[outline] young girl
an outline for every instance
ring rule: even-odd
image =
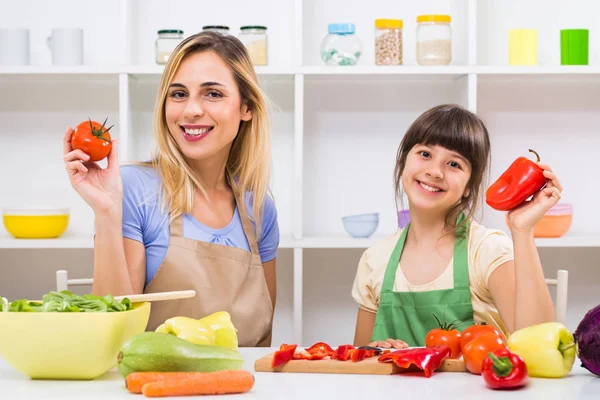
[[[490,155],[490,142],[486,126],[476,115],[456,105],[441,105],[426,111],[409,128],[399,147],[395,172],[395,187],[397,200],[405,193],[408,199],[411,221],[405,228],[365,251],[360,261],[351,294],[359,305],[354,344],[400,348],[411,346],[423,346],[428,331],[438,326],[434,314],[441,320],[458,323],[461,331],[476,322],[494,326],[506,337],[515,330],[554,319],[552,302],[544,277],[533,235],[533,227],[560,198],[561,186],[556,175],[548,165],[538,163],[548,181],[546,187],[533,196],[532,200],[511,211],[508,216],[512,240],[503,231],[486,228],[472,219],[478,204],[478,199],[485,189],[482,185],[484,174],[488,168]]]
[[[185,39],[172,53],[163,73],[158,92],[154,122],[157,149],[151,162],[118,168],[116,140],[108,157],[108,167],[103,170],[80,150],[72,150],[70,140],[72,129],[68,129],[64,138],[64,158],[72,186],[91,207],[95,215],[95,249],[93,293],[120,295],[194,289],[197,295],[191,299],[153,303],[147,330],[154,330],[168,318],[178,316],[200,318],[217,311],[228,310],[237,329],[240,346],[269,346],[276,292],[275,260],[279,239],[276,208],[268,193],[270,154],[270,130],[265,96],[260,90],[251,60],[243,44],[236,37],[204,32]]]

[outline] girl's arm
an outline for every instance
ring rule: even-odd
[[[514,249],[514,262],[508,262],[498,267],[491,275],[489,281],[489,290],[510,333],[525,327],[555,320],[552,300],[547,285],[533,234],[533,228],[549,209],[559,201],[562,187],[556,175],[547,164],[537,163],[544,171],[544,175],[548,180],[547,186],[542,190],[534,195],[533,199],[525,204],[511,211],[508,216],[510,224]]]
[[[358,310],[354,341],[354,346],[365,346],[370,344],[373,332],[376,317],[376,313],[373,313],[360,308]]]

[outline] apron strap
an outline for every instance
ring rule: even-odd
[[[230,175],[228,171],[226,171],[230,186],[232,188],[235,198],[236,203],[242,224],[242,227],[248,241],[251,252],[256,255],[260,256],[258,245],[258,241],[256,237],[256,233],[252,224],[252,222],[245,208],[245,204],[242,200],[237,187],[237,183],[235,181]]]
[[[180,215],[177,217],[171,222],[170,227],[170,236],[173,237],[183,237],[183,215]]]

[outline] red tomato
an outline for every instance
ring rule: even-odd
[[[79,149],[91,157],[89,161],[99,161],[103,159],[108,155],[112,148],[112,144],[109,130],[113,127],[105,128],[106,119],[103,124],[101,124],[95,121],[88,120],[79,124],[75,129],[71,137],[71,145],[74,150]]]
[[[467,343],[481,335],[485,333],[494,333],[498,336],[502,338],[502,335],[497,329],[490,325],[482,325],[476,324],[468,327],[469,328],[464,329],[461,335],[460,343],[461,349],[463,352]]]
[[[425,344],[426,347],[434,347],[442,344],[446,345],[450,348],[451,352],[450,358],[456,359],[460,358],[461,354],[460,341],[461,337],[461,333],[455,329],[447,330],[440,328],[437,328],[430,330],[426,337]]]
[[[492,332],[484,333],[467,343],[465,347],[462,350],[466,368],[473,374],[481,374],[483,362],[489,352],[499,349],[505,349],[506,345],[504,339]]]

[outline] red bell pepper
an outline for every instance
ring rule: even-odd
[[[327,343],[321,342],[317,342],[310,347],[306,349],[307,352],[311,354],[319,352],[324,352],[328,354],[326,355],[330,355],[334,353],[334,351]]]
[[[491,207],[500,211],[506,211],[511,210],[519,205],[528,198],[544,187],[548,179],[544,176],[543,171],[537,164],[525,157],[518,157],[510,166],[487,190],[486,195],[486,203]],[[533,150],[529,149],[529,151],[535,154],[539,163],[540,160],[538,153]]]
[[[528,382],[528,374],[526,365],[521,357],[513,353],[508,349],[499,349],[489,353],[483,362],[482,371],[482,375],[487,385],[493,389],[511,389],[525,386]]]
[[[389,360],[393,361],[396,365],[402,368],[409,368],[412,363],[425,372],[424,373],[425,377],[429,378],[435,370],[440,367],[444,359],[451,355],[451,351],[449,347],[445,345],[435,346],[436,347],[426,348],[400,349],[383,355],[378,358],[378,362],[388,362]]]
[[[293,345],[282,344],[279,350],[275,352],[271,364],[271,368],[275,368],[288,362],[293,359],[294,355],[297,345],[293,344]]]
[[[355,349],[355,347],[351,345],[340,345],[333,353],[331,356],[331,359],[336,359],[342,361],[347,361],[351,356]]]

